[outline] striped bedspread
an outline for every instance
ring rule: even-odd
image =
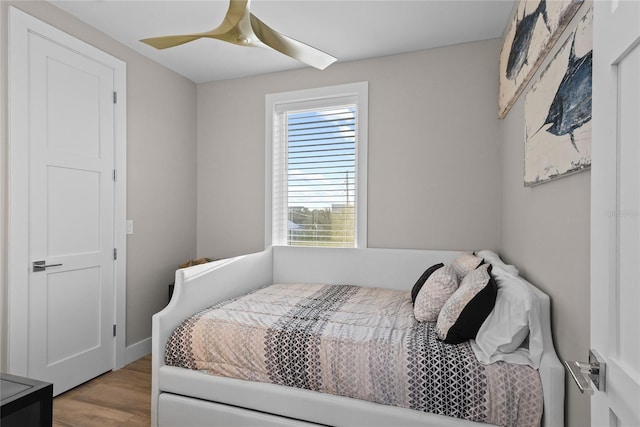
[[[468,342],[456,345],[445,344],[436,338],[435,323],[419,323],[414,318],[409,292],[377,288],[366,288],[347,285],[280,285],[276,284],[232,300],[219,303],[184,321],[174,332],[167,344],[166,364],[202,371],[214,375],[285,385],[454,417],[506,426],[539,426],[543,409],[541,380],[537,371],[527,366],[498,363],[483,365],[478,362]]]

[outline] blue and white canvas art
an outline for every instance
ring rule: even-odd
[[[533,186],[549,180],[582,171],[590,167],[591,163],[592,60],[592,10],[590,9],[580,21],[576,29],[571,34],[532,86],[525,99],[525,127],[526,131],[524,180],[526,186]]]
[[[584,0],[521,0],[517,5],[516,10],[506,34],[500,57],[500,75],[499,118],[504,118],[552,47]]]

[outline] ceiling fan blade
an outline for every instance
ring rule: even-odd
[[[323,70],[338,59],[324,52],[306,44],[279,33],[268,26],[252,14],[250,14],[251,27],[256,36],[266,45],[277,51],[282,53],[308,65],[312,66],[318,69]]]
[[[275,50],[313,67],[322,70],[335,62],[336,58],[304,43],[298,41],[275,31],[249,12],[249,5],[251,0],[230,0],[229,7],[222,23],[216,28],[210,31],[202,33],[148,38],[140,41],[158,49],[164,49],[180,45],[202,38],[212,38],[244,46],[268,46]]]
[[[142,39],[140,41],[159,50],[177,46],[189,42],[196,40],[203,37],[203,35],[176,35],[172,36],[165,36]]]
[[[221,24],[214,29],[207,32],[195,34],[166,36],[147,38],[140,41],[157,49],[164,49],[177,46],[202,38],[213,38],[237,44],[247,44],[246,39],[243,35],[243,29],[251,27],[248,21],[248,7],[251,0],[230,0],[227,12]]]
[[[248,12],[250,3],[251,0],[230,0],[228,9],[223,22],[218,29],[223,29],[228,30],[238,25],[238,24]]]

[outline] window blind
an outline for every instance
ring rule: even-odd
[[[357,110],[355,105],[342,105],[329,108],[299,111],[286,111],[285,117],[287,160],[287,244],[292,245],[343,247],[355,247],[356,156],[356,148]]]

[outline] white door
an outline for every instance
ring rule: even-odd
[[[19,207],[12,206],[12,214],[24,214],[24,228],[15,230],[12,225],[11,251],[24,246],[24,257],[18,257],[16,269],[24,272],[25,283],[17,283],[20,273],[10,276],[10,293],[22,286],[22,299],[12,299],[10,308],[13,312],[24,311],[23,319],[26,323],[26,355],[20,374],[54,383],[54,394],[58,394],[114,368],[115,282],[115,158],[114,69],[100,60],[34,31],[27,31],[26,48],[21,57],[14,55],[10,60],[26,59],[23,82],[12,80],[12,96],[23,98],[26,107],[24,121],[12,121],[12,125],[23,126],[26,132],[22,141],[20,132],[12,133],[12,148],[24,143],[25,157],[11,159],[12,179],[24,178],[23,192],[15,197]],[[20,366],[18,350],[10,339],[10,368]],[[19,319],[17,314],[9,314],[12,321]]]
[[[639,1],[594,1],[594,22],[592,204],[591,345],[606,361],[606,375],[603,391],[595,390],[592,400],[592,426],[640,426],[640,5]]]

